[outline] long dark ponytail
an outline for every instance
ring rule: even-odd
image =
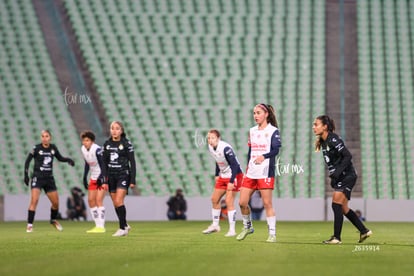
[[[258,104],[257,107],[259,107],[264,110],[264,111],[268,113],[267,122],[268,123],[274,126],[274,127],[278,127],[277,119],[276,118],[274,106],[262,103],[260,104]]]
[[[321,121],[322,125],[327,126],[327,131],[330,132],[335,132],[335,123],[333,119],[326,115],[321,115],[315,118],[320,121]],[[315,151],[320,151],[321,145],[323,141],[322,137],[320,136],[318,136],[315,142]]]

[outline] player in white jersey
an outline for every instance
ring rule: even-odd
[[[249,205],[248,204],[251,196],[255,190],[259,190],[262,198],[267,220],[269,234],[267,242],[276,242],[276,218],[272,203],[272,199],[274,186],[275,168],[275,158],[278,153],[281,146],[281,141],[274,110],[271,105],[259,104],[254,107],[254,119],[257,125],[251,128],[249,132],[249,136],[248,167],[241,187],[239,204],[241,209],[244,229],[237,237],[237,240],[243,240],[248,234],[252,234],[254,230],[252,223]]]
[[[105,209],[103,202],[106,191],[102,184],[104,183],[101,172],[101,167],[103,163],[102,158],[102,149],[95,142],[95,136],[93,132],[89,131],[81,132],[82,145],[81,149],[85,162],[83,181],[84,186],[88,191],[88,203],[91,215],[95,223],[95,227],[87,231],[87,233],[105,233]],[[90,179],[88,183],[87,177],[90,170]]]
[[[220,219],[221,208],[220,199],[226,194],[225,200],[228,212],[229,230],[225,236],[228,237],[232,237],[236,235],[235,227],[236,221],[236,212],[234,204],[234,201],[243,179],[243,174],[238,160],[230,144],[225,142],[220,139],[221,136],[218,130],[213,129],[208,132],[208,148],[211,155],[216,162],[215,177],[215,188],[211,196],[212,206],[212,224],[206,229],[201,232],[205,234],[208,234],[220,231],[219,221]]]

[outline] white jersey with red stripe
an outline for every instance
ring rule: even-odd
[[[85,146],[82,145],[81,150],[83,155],[86,162],[89,166],[91,175],[91,179],[94,180],[98,179],[98,178],[101,173],[101,169],[97,158],[97,154],[100,154],[101,148],[101,147],[94,143],[93,143],[88,151]]]
[[[275,158],[265,158],[263,162],[259,164],[255,164],[255,159],[259,156],[269,153],[271,150],[272,143],[272,139],[274,139],[278,142],[276,144],[280,145],[280,138],[278,129],[270,124],[268,124],[265,129],[259,130],[258,126],[252,127],[249,132],[249,137],[250,157],[246,174],[246,176],[252,179],[261,179],[265,178],[274,177],[274,162]]]
[[[231,178],[232,174],[231,166],[230,165],[226,158],[226,155],[230,155],[234,158],[235,158],[238,164],[240,164],[239,163],[235,155],[231,145],[226,142],[225,142],[221,140],[220,139],[217,146],[215,150],[211,145],[208,145],[209,151],[212,157],[214,158],[219,169],[219,176],[223,178]]]

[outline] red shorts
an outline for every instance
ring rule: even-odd
[[[269,178],[257,179],[250,179],[252,178],[245,177],[243,180],[242,187],[244,187],[255,190],[268,189],[274,189],[274,181],[275,181],[274,177]]]
[[[223,178],[219,177],[215,184],[215,189],[227,190],[227,186],[229,182],[230,184],[230,178]],[[243,181],[243,173],[238,173],[240,174],[237,174],[235,179],[234,182],[234,187],[233,191],[238,192],[240,188]]]
[[[91,178],[88,186],[88,191],[101,190],[105,190],[102,186],[98,186],[97,181],[98,180],[93,180]]]

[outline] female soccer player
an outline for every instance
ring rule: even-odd
[[[220,199],[226,194],[225,202],[226,202],[228,214],[229,230],[225,236],[228,237],[232,237],[236,235],[235,227],[236,221],[236,212],[234,204],[235,197],[239,189],[243,179],[243,174],[239,163],[231,145],[221,140],[221,136],[218,130],[213,129],[208,132],[208,146],[210,154],[216,160],[215,179],[215,188],[211,197],[212,205],[212,224],[206,229],[201,232],[205,234],[208,234],[220,231],[219,221],[220,219],[221,208]]]
[[[82,146],[81,149],[85,162],[83,181],[84,186],[88,191],[88,203],[92,217],[95,223],[95,227],[87,231],[87,233],[105,233],[105,209],[103,202],[106,191],[102,186],[103,180],[101,172],[101,168],[103,165],[102,154],[102,150],[95,142],[95,134],[89,130],[81,133]],[[89,182],[88,184],[87,177],[90,170],[91,174]]]
[[[262,198],[267,220],[269,234],[267,242],[276,242],[276,219],[275,212],[272,205],[272,198],[274,186],[275,168],[275,158],[278,153],[281,146],[281,141],[274,110],[271,105],[263,104],[259,104],[255,106],[253,111],[254,119],[257,125],[251,128],[249,132],[249,136],[248,167],[241,187],[239,204],[241,209],[244,229],[237,237],[239,241],[243,240],[248,234],[252,234],[254,230],[252,223],[250,209],[248,204],[252,194],[255,190],[259,190]]]
[[[348,202],[351,197],[351,192],[357,180],[357,175],[355,170],[351,161],[352,157],[341,138],[335,133],[335,121],[326,115],[321,115],[314,120],[313,127],[313,131],[317,138],[315,144],[315,150],[318,151],[322,150],[323,156],[328,169],[331,180],[331,186],[334,190],[332,200],[332,207],[334,214],[334,235],[329,239],[324,241],[325,244],[341,244],[341,234],[343,222],[343,215],[345,215],[360,232],[359,244],[368,238],[373,232],[366,228],[364,224],[360,220],[353,210],[348,207]]]
[[[51,211],[50,222],[58,231],[62,231],[64,229],[57,220],[59,205],[59,199],[57,189],[53,175],[53,160],[55,156],[59,162],[66,162],[73,167],[75,164],[73,160],[62,156],[55,145],[50,143],[51,141],[51,134],[49,130],[43,130],[41,133],[41,143],[34,146],[32,151],[28,155],[25,162],[24,177],[24,181],[26,185],[31,187],[31,199],[28,211],[28,215],[26,232],[31,233],[33,230],[33,225],[35,214],[41,191],[43,189],[51,203]],[[31,182],[29,176],[29,169],[30,163],[33,158],[35,160]]]
[[[126,220],[126,209],[124,204],[124,200],[129,187],[134,188],[136,183],[135,179],[136,175],[136,166],[134,154],[134,149],[130,141],[126,137],[122,123],[118,121],[111,122],[110,129],[111,137],[104,143],[103,150],[103,160],[104,165],[102,168],[105,181],[104,188],[108,185],[112,201],[119,220],[119,229],[112,236],[127,236],[130,228]]]

